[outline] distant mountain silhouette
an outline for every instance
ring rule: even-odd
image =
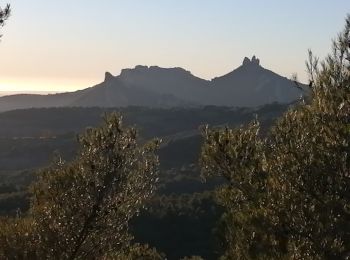
[[[245,57],[242,65],[233,71],[223,76],[214,79],[210,82],[215,89],[213,97],[215,104],[230,106],[230,105],[241,106],[247,106],[249,107],[267,104],[275,102],[282,103],[289,103],[297,99],[304,93],[296,87],[295,82],[290,80],[260,66],[260,61],[254,55],[251,60],[249,58]],[[306,89],[302,84],[301,86]]]
[[[133,69],[123,69],[118,77],[106,71],[104,82],[86,89],[73,92],[45,95],[24,94],[0,97],[0,111],[4,111],[23,108],[42,107],[70,107],[74,106],[81,107],[116,107],[135,106],[158,107],[175,107],[209,105],[230,106],[239,107],[243,106],[250,107],[258,106],[275,102],[280,103],[289,103],[297,99],[302,95],[303,91],[295,87],[295,83],[290,80],[260,66],[260,60],[253,56],[252,60],[245,58],[241,66],[227,74],[209,81],[196,77],[189,72],[181,68],[161,68],[157,66],[137,66]]]

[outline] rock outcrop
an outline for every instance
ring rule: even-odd
[[[251,60],[249,58],[245,57],[242,63],[242,66],[259,66],[260,64],[260,60],[254,55]]]
[[[113,80],[115,77],[109,72],[105,72],[105,75],[104,82],[107,82]]]

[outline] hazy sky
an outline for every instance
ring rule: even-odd
[[[225,74],[240,65],[245,56],[257,55],[263,66],[287,77],[296,72],[301,80],[306,80],[305,63],[308,47],[321,57],[329,52],[331,41],[343,27],[346,14],[350,12],[350,0],[295,0],[291,1],[265,0],[247,1],[229,0],[71,0],[0,0],[0,5],[11,3],[13,14],[1,31],[3,35],[0,44],[0,91],[36,90],[61,91],[90,87],[102,81],[106,70],[117,75],[122,68],[133,67],[138,64],[147,65],[158,65],[164,67],[183,67],[197,76],[208,79]]]

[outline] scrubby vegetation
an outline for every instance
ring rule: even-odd
[[[208,107],[179,109],[149,109],[138,107],[118,109],[126,118],[127,125],[137,125],[141,134],[132,127],[123,126],[121,117],[113,109],[91,108],[60,108],[19,110],[0,113],[0,259],[203,259],[317,259],[350,259],[350,251],[350,15],[344,30],[334,42],[331,54],[321,63],[310,52],[307,65],[310,75],[310,95],[296,104],[284,105],[272,104],[254,109],[218,107]],[[11,8],[0,9],[0,28],[9,16]],[[211,126],[202,128],[202,136],[197,128],[204,123]],[[107,112],[103,122],[96,128],[102,114]],[[147,141],[158,136],[163,141]],[[51,160],[51,167],[46,165]]]
[[[145,202],[154,192],[158,169],[158,159],[154,152],[158,145],[155,141],[139,147],[136,141],[137,134],[134,128],[123,128],[121,120],[115,113],[105,118],[105,124],[98,128],[88,129],[85,134],[79,137],[80,148],[77,156],[73,161],[66,163],[60,158],[56,158],[54,165],[40,173],[38,179],[32,188],[31,208],[26,216],[2,220],[0,230],[0,257],[7,259],[33,258],[37,259],[69,259],[104,258],[116,255],[120,257],[130,250],[132,237],[128,230],[128,224],[131,218],[144,206]],[[127,254],[135,254],[134,250]]]
[[[243,128],[233,129],[204,129],[205,143],[202,149],[201,161],[203,174],[207,176],[223,176],[228,182],[218,193],[219,200],[226,210],[222,218],[224,225],[224,242],[227,248],[223,259],[348,259],[350,255],[350,217],[349,213],[350,199],[350,149],[349,145],[350,137],[350,17],[347,18],[345,28],[333,45],[332,54],[319,64],[310,52],[308,67],[310,74],[311,97],[302,104],[283,115],[266,136],[261,136],[259,122],[255,121]]]

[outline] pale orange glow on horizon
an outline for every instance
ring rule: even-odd
[[[271,0],[253,2],[222,0],[219,5],[216,1],[205,0],[181,1],[86,1],[82,0],[70,1],[49,1],[39,0],[31,1],[9,0],[0,0],[0,6],[11,3],[12,15],[0,32],[3,36],[0,42],[0,91],[30,91],[65,92],[91,87],[103,81],[105,70],[117,76],[122,68],[132,68],[137,65],[158,66],[165,68],[180,67],[191,72],[195,76],[208,80],[228,73],[240,66],[245,56],[250,57],[256,55],[260,60],[263,67],[288,78],[297,72],[300,82],[308,82],[304,63],[307,56],[307,51],[310,47],[315,54],[321,58],[330,50],[329,42],[343,26],[345,16],[350,7],[349,0],[325,1],[317,1],[318,12],[315,12],[315,2],[299,0],[278,2]]]
[[[95,79],[88,78],[82,79],[71,79],[59,78],[55,79],[49,78],[2,78],[0,81],[0,92],[13,92],[13,91],[26,93],[27,92],[45,91],[46,92],[69,92],[87,88],[92,86],[98,83]]]

